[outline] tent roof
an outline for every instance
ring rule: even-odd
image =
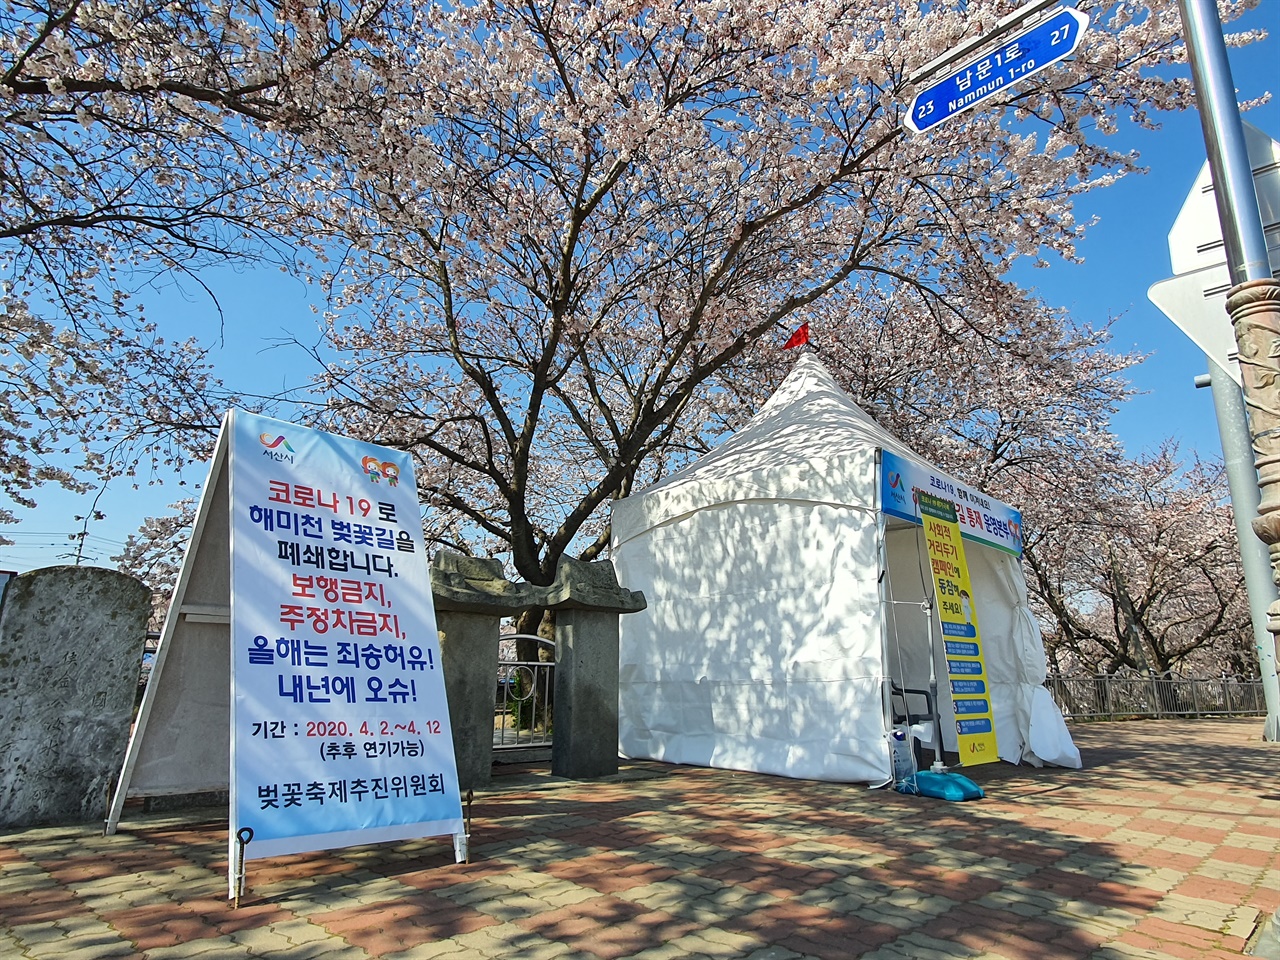
[[[761,466],[781,467],[786,465],[812,462],[817,453],[833,454],[851,447],[885,448],[905,458],[927,464],[926,460],[911,450],[857,406],[815,354],[808,352],[802,354],[777,390],[749,422],[701,458],[645,490],[645,494],[696,480],[737,476]]]
[[[880,447],[928,468],[928,462],[882,428],[853,402],[814,353],[805,352],[798,358],[793,369],[755,417],[702,458],[631,497],[615,502],[613,507],[614,543],[619,544],[647,530],[701,508],[745,500],[794,499],[876,509],[874,457]]]

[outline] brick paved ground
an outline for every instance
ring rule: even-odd
[[[116,837],[100,837],[90,828],[48,828],[0,833],[0,955],[4,960],[70,958],[392,958],[396,960],[576,957],[591,960],[694,958],[921,960],[932,958],[1146,960],[1238,958],[1257,924],[1280,905],[1280,745],[1260,741],[1260,720],[1100,724],[1073,728],[1087,765],[1084,771],[991,767],[972,772],[989,793],[984,801],[954,804],[850,786],[651,764],[631,768],[633,779],[587,785],[517,777],[475,801],[472,864],[455,866],[447,840],[431,840],[250,862],[249,893],[237,912],[225,900],[225,821],[216,811],[126,819]]]

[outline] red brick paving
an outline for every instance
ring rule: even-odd
[[[18,895],[0,897],[0,928],[26,924],[49,923],[65,917],[90,912],[69,890],[59,888],[30,890]]]
[[[26,860],[26,857],[16,848],[0,844],[0,864],[21,862]]]
[[[564,944],[577,951],[586,951],[604,960],[616,960],[680,937],[698,928],[698,923],[677,918],[660,911],[649,910],[641,905],[606,895],[531,917],[515,920],[515,924],[548,940]]]
[[[549,875],[574,882],[602,893],[615,893],[669,879],[677,874],[676,870],[651,863],[637,860],[609,851],[562,862],[548,865],[545,870]]]
[[[664,836],[646,829],[614,822],[608,822],[589,827],[576,827],[548,835],[553,839],[566,840],[581,845],[617,850],[626,850],[654,843],[662,840]]]
[[[838,878],[839,874],[831,870],[786,862],[777,858],[763,855],[744,854],[738,857],[723,860],[698,869],[700,875],[782,898],[799,895],[824,886]]]
[[[1280,746],[1259,741],[1260,720],[1101,724],[1073,728],[1087,765],[1084,771],[989,766],[972,771],[989,799],[962,805],[847,786],[693,768],[637,764],[635,778],[590,784],[559,784],[512,776],[474,803],[472,864],[455,865],[446,839],[250,861],[245,905],[237,912],[225,901],[225,821],[183,822],[172,814],[124,822],[120,835],[104,842],[91,827],[0,833],[0,954],[14,944],[23,960],[45,960],[43,941],[21,939],[62,919],[95,919],[108,926],[77,950],[74,941],[50,940],[49,956],[86,960],[106,954],[111,934],[125,953],[209,941],[305,918],[326,935],[312,950],[380,958],[425,945],[461,960],[502,960],[530,953],[620,960],[695,933],[722,937],[717,953],[731,959],[772,945],[811,958],[858,958],[886,946],[897,956],[912,955],[906,935],[920,933],[987,960],[1102,960],[1112,946],[1144,948],[1157,960],[1239,958],[1254,920],[1280,907],[1280,792],[1241,777],[1241,771],[1277,768]],[[1174,921],[1188,912],[1183,899],[1157,914],[1167,895],[1193,900],[1198,926]],[[1104,910],[1101,921],[1078,923],[1076,905]],[[208,956],[250,957],[220,939]],[[369,875],[379,878],[375,896],[359,901]],[[1204,827],[1187,822],[1189,814],[1209,816]]]
[[[712,830],[693,833],[691,838],[697,841],[726,849],[753,853],[791,845],[795,841],[791,838],[777,835],[760,829],[744,829],[734,824],[724,824]]]
[[[488,878],[512,872],[515,866],[497,861],[482,861],[465,864],[453,864],[451,848],[446,859],[442,853],[433,865],[420,867],[417,863],[400,867],[385,864],[377,871],[382,874],[421,891],[432,892],[463,883],[482,881]]]
[[[311,921],[376,957],[472,932],[500,923],[497,919],[470,908],[456,905],[429,895],[374,905],[365,905],[313,915]]]
[[[947,870],[928,864],[907,860],[896,860],[887,862],[867,871],[863,871],[863,875],[882,883],[915,891],[927,896],[938,896],[959,902],[975,900],[1001,889],[1002,883],[992,878],[969,874],[963,871]]]
[[[145,905],[100,913],[101,918],[142,951],[221,936],[233,932],[252,929],[291,918],[291,913],[269,904],[246,904],[236,911],[224,900],[197,898],[183,903],[181,910],[171,903]]]
[[[1071,899],[1083,900],[1105,907],[1136,908],[1140,910],[1150,909],[1162,899],[1162,894],[1152,890],[1109,881],[1101,881],[1087,874],[1048,868],[1044,868],[1024,880],[1021,885],[1027,889],[1048,891]]]
[[[799,953],[824,959],[855,956],[896,940],[903,932],[890,925],[791,901],[781,901],[747,913],[720,925],[723,929],[757,938],[764,943],[771,943]]]

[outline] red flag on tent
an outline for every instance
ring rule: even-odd
[[[800,325],[792,334],[783,346],[783,349],[788,349],[809,343],[809,323],[805,322]]]

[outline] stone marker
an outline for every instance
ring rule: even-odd
[[[150,606],[150,591],[140,581],[118,572],[92,567],[58,566],[21,574],[8,582],[0,609],[0,829],[46,823],[80,823],[103,818],[108,786],[113,784],[123,762],[134,708]]]

